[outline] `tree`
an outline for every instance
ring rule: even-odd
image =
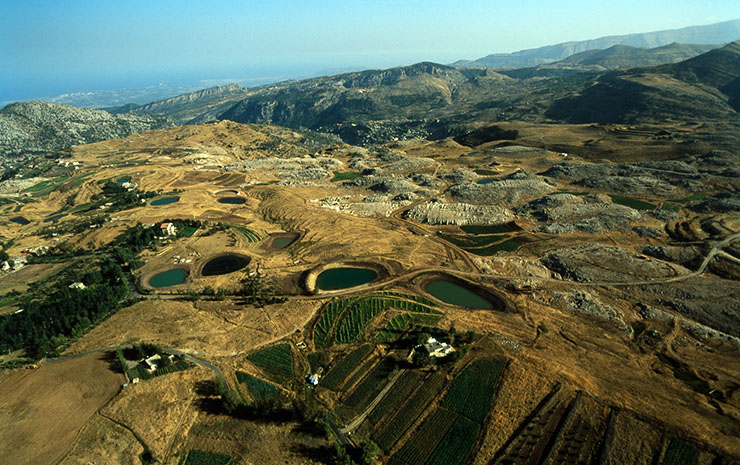
[[[362,444],[362,451],[361,460],[364,465],[368,465],[372,463],[376,460],[379,450],[379,446],[373,441],[367,438]]]
[[[428,340],[431,336],[430,333],[426,332],[422,332],[417,335],[417,344],[421,345],[426,344]]]

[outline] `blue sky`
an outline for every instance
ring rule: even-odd
[[[592,39],[600,36],[678,28],[740,18],[739,0],[624,0],[620,2],[463,0],[457,2],[433,0],[331,0],[321,1],[305,0],[199,1],[183,0],[63,1],[3,0],[0,16],[0,101],[35,98],[66,92],[136,87],[162,82],[191,83],[203,80],[299,77],[324,71],[397,66],[426,60],[447,63],[463,58],[477,58],[491,53],[513,51],[572,40]]]

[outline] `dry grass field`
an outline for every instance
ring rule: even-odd
[[[98,353],[55,363],[44,363],[37,369],[19,369],[0,380],[0,437],[0,455],[5,463],[26,464],[55,463],[61,459],[91,418],[118,393],[124,380],[123,375],[111,371],[109,362]]]

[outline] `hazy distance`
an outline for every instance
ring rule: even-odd
[[[87,0],[70,2],[7,0],[0,21],[0,103],[46,97],[64,93],[138,88],[162,83],[179,90],[237,81],[244,86],[358,69],[390,67],[424,61],[444,63],[569,41],[714,23],[740,17],[740,7],[736,0],[691,1],[683,0],[644,2],[632,0],[609,4],[568,0],[555,3],[540,1],[500,2],[473,0],[454,2],[434,0],[342,2],[334,0],[318,2],[289,1],[255,2],[222,1],[216,6],[206,2],[166,0],[154,3],[136,0],[114,4]]]

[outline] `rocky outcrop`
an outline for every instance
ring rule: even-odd
[[[416,222],[434,225],[448,224],[455,225],[493,225],[505,223],[511,221],[514,217],[511,211],[503,207],[492,205],[474,205],[463,203],[444,203],[436,201],[431,201],[417,205],[404,214],[408,218]]]
[[[0,154],[11,155],[24,153],[49,152],[76,145],[86,144],[99,141],[126,137],[134,133],[146,130],[168,128],[174,125],[168,118],[133,114],[113,115],[105,111],[84,109],[61,104],[54,104],[35,101],[10,104],[0,111]]]

